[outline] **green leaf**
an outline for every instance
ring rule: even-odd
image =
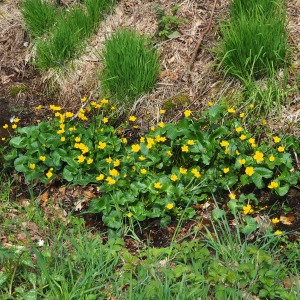
[[[235,213],[238,205],[237,204],[237,200],[235,199],[230,200],[227,204],[228,208],[234,213]]]
[[[9,276],[5,273],[4,272],[0,272],[0,287],[7,281],[8,277]]]
[[[28,143],[28,138],[19,136],[16,136],[11,139],[9,143],[12,147],[17,148],[25,148]]]
[[[266,168],[262,167],[256,167],[255,169],[255,173],[259,174],[260,175],[264,178],[272,178],[273,174],[274,173],[270,170]]]
[[[72,167],[68,165],[69,166],[67,166],[63,169],[62,178],[70,182],[74,179],[74,177],[77,173],[78,172],[77,169]]]
[[[217,209],[212,210],[212,214],[211,214],[213,219],[216,220],[221,218],[226,215],[226,212],[223,210],[219,208],[215,208]]]
[[[253,183],[255,184],[257,188],[261,189],[264,188],[265,185],[264,184],[262,180],[262,176],[255,172],[252,176]],[[256,171],[256,168],[255,169]]]
[[[255,220],[250,216],[245,216],[246,225],[241,226],[241,232],[247,235],[251,233],[256,230],[257,226],[257,224]]]
[[[283,186],[276,189],[276,192],[277,190],[279,196],[283,196],[287,194],[290,188],[291,187],[287,184]]]
[[[120,211],[112,210],[109,215],[106,215],[102,217],[102,219],[105,224],[106,225],[111,228],[118,229],[122,227],[122,215]]]
[[[16,159],[15,158],[14,164],[14,168],[15,166],[16,171],[24,173],[24,172],[28,171],[28,162],[29,160],[27,156],[23,155],[24,156],[21,156]]]

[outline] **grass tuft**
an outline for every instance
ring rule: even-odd
[[[104,90],[107,93],[121,103],[126,102],[126,105],[130,105],[138,97],[144,93],[146,93],[153,88],[158,77],[159,67],[158,55],[155,49],[150,46],[145,38],[135,32],[126,30],[118,30],[106,43],[103,56],[104,60],[104,68],[103,72],[100,76]]]

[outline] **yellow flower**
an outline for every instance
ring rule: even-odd
[[[84,155],[80,155],[76,158],[78,159],[78,163],[80,163],[84,162],[84,161],[86,157]]]
[[[277,188],[279,186],[278,182],[272,181],[268,186],[269,189]]]
[[[268,124],[266,123],[268,122],[264,119],[262,123],[264,125]]]
[[[253,209],[252,209],[251,205],[247,204],[249,205],[247,205],[243,207],[243,211],[245,215],[253,213]]]
[[[97,182],[98,181],[102,181],[105,177],[103,174],[100,174],[100,175],[96,177]]]
[[[17,123],[21,120],[19,118],[15,118],[13,121],[15,123]]]
[[[127,139],[125,138],[121,138],[121,143],[127,143]]]
[[[227,147],[224,152],[226,153],[224,154],[228,154],[230,151],[229,147],[228,149]]]
[[[116,108],[117,107],[113,106],[112,105],[111,110],[116,110]]]
[[[170,210],[174,208],[174,204],[170,203],[169,202],[166,206],[166,208]]]
[[[254,108],[254,104],[250,104],[249,106],[252,110]]]
[[[156,130],[155,129],[155,127],[151,126],[150,129],[152,131]]]
[[[231,170],[228,168],[223,168],[223,171],[225,174],[229,172]]]
[[[251,138],[248,140],[250,144],[255,144],[255,139],[253,138]]]
[[[83,103],[87,101],[87,96],[84,96],[81,100],[82,104]]]
[[[81,138],[80,137],[76,137],[75,140],[75,142],[79,143],[81,140]]]
[[[167,155],[171,157],[173,155],[171,151],[167,151]]]
[[[196,178],[200,178],[201,176],[200,172],[195,168],[194,167],[191,171],[191,172]]]
[[[155,181],[154,186],[156,189],[161,189],[162,187],[162,186],[160,182],[156,182]]]
[[[189,117],[191,115],[191,111],[190,110],[186,110],[184,113],[185,117]]]
[[[240,138],[242,141],[246,139],[246,135],[242,134],[240,137]]]
[[[114,167],[116,167],[120,166],[120,160],[118,159],[117,158],[114,162]]]
[[[100,141],[98,145],[99,150],[100,149],[104,149],[106,146],[106,142],[102,142]]]
[[[182,167],[181,166],[179,170],[180,172],[180,173],[185,175],[186,173],[187,175],[187,169],[186,169]]]
[[[139,152],[140,150],[141,149],[139,144],[133,144],[131,147],[132,151],[135,152]]]
[[[43,108],[43,106],[42,105],[38,105],[38,106],[34,108],[37,110],[39,110]]]
[[[276,137],[273,137],[273,139],[275,143],[279,143],[281,140],[278,136],[274,136]]]
[[[245,169],[245,173],[249,176],[252,176],[254,173],[254,168],[252,167],[248,167]]]
[[[240,159],[242,160],[237,161],[242,165],[246,163],[246,160],[244,159]]]
[[[164,122],[159,122],[158,125],[161,129],[162,128],[164,127]]]
[[[115,169],[111,169],[109,172],[110,175],[114,177],[119,176],[120,172],[119,174],[118,170]]]
[[[32,162],[29,166],[30,169],[35,169],[35,164],[33,163]]]
[[[160,109],[159,113],[162,114],[164,114],[166,111],[167,110],[161,109]]]
[[[230,113],[235,113],[237,111],[235,109],[231,108],[230,107],[227,111]]]
[[[108,118],[106,117],[105,116],[102,120],[102,121],[105,125],[108,121]]]
[[[141,174],[146,174],[147,172],[147,170],[143,168],[143,169],[140,170]]]
[[[259,163],[264,161],[264,154],[262,152],[258,151],[256,151],[253,157],[256,161],[257,162]]]
[[[70,118],[74,116],[75,115],[71,112],[66,112],[65,115],[66,118]]]
[[[46,156],[41,156],[39,157],[41,161],[45,161],[46,160]]]
[[[15,125],[14,123],[12,126],[12,129],[16,129],[17,127],[16,123]]]
[[[107,181],[109,185],[112,185],[116,183],[116,180],[112,178],[109,176],[106,178],[106,182]]]
[[[130,218],[134,215],[130,212],[129,213],[128,212],[126,216],[129,218]]]
[[[282,146],[281,146],[279,147],[278,148],[278,152],[284,152],[285,150],[286,149]]]
[[[178,176],[176,174],[172,174],[170,177],[171,180],[173,181],[177,181],[178,180]]]
[[[61,142],[64,142],[66,139],[63,135],[60,139]]]
[[[235,153],[237,154],[235,155],[240,155],[240,153],[237,149]]]
[[[239,127],[235,128],[236,132],[238,132],[238,133],[242,131],[244,129],[242,127]]]
[[[281,235],[283,232],[279,230],[277,230],[273,233],[276,235]]]
[[[232,192],[228,195],[231,200],[236,199],[236,194]]]
[[[208,107],[209,105],[210,107],[214,105],[213,104],[210,100],[208,103]]]
[[[70,127],[69,130],[70,131],[75,131],[76,129],[75,125],[74,127]]]
[[[280,222],[280,220],[276,217],[277,218],[272,218],[271,221],[273,224],[276,224]]]
[[[245,115],[245,113],[240,113],[240,117],[243,118]]]
[[[223,141],[219,144],[224,147],[225,147],[229,146],[229,142],[227,141]]]
[[[269,158],[270,163],[271,162],[274,162],[275,160],[275,158],[272,154]]]
[[[49,170],[46,174],[47,179],[48,178],[51,178],[53,175],[53,173]]]
[[[109,163],[113,162],[112,161],[112,158],[110,157],[108,158],[106,158],[106,162]]]
[[[109,101],[106,99],[102,99],[100,102],[103,104],[107,104]]]
[[[182,152],[189,152],[189,147],[187,145],[183,145],[181,148]]]
[[[7,139],[4,137],[2,137],[1,140],[4,141]]]
[[[141,143],[144,143],[145,141],[145,137],[141,137],[140,140]]]
[[[133,121],[132,122],[136,121],[136,117],[134,116],[130,116],[129,119],[129,121]]]
[[[93,163],[93,159],[91,158],[90,157],[87,161],[87,164],[92,164]]]
[[[143,156],[139,156],[139,160],[144,161],[146,158]]]
[[[194,143],[194,140],[188,140],[187,144],[190,145],[194,145],[195,141]]]

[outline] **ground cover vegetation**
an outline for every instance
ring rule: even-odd
[[[11,135],[1,149],[2,185],[0,189],[1,233],[8,236],[9,245],[0,245],[0,294],[2,299],[217,299],[296,299],[300,291],[299,272],[299,236],[293,240],[278,226],[288,219],[274,214],[274,207],[268,208],[262,201],[265,195],[281,206],[289,196],[290,189],[298,191],[300,176],[298,158],[300,154],[299,139],[295,136],[268,128],[267,114],[285,98],[286,89],[280,91],[277,86],[276,69],[282,66],[286,73],[286,56],[287,50],[284,2],[248,1],[231,1],[229,21],[221,25],[223,53],[219,60],[226,76],[237,76],[245,85],[246,103],[234,105],[225,99],[219,104],[208,103],[209,108],[201,112],[185,109],[179,122],[168,121],[166,109],[159,109],[156,125],[150,124],[146,130],[139,130],[139,116],[133,114],[120,117],[118,109],[121,103],[129,111],[135,99],[153,88],[159,68],[158,55],[151,47],[150,40],[139,36],[135,31],[120,30],[107,39],[103,55],[103,74],[99,75],[104,89],[98,100],[84,96],[81,100],[81,107],[76,113],[53,104],[48,107],[40,105],[35,109],[50,112],[44,120],[21,127],[19,118],[14,118],[2,127]],[[75,56],[70,47],[66,56],[57,56],[53,65],[52,51],[62,50],[60,40],[76,32],[66,48],[78,41],[89,36],[102,18],[111,1],[84,0],[85,8],[76,5],[66,14],[60,14],[51,22],[53,7],[46,1],[36,8],[34,1],[26,0],[23,4],[23,15],[37,41],[37,65],[40,69],[59,66]],[[40,204],[42,196],[34,193],[36,186],[50,186],[63,183],[69,185],[96,186],[100,194],[89,203],[88,213],[99,215],[107,231],[101,234],[86,227],[83,215],[74,218],[75,208],[62,218],[46,218]],[[173,221],[177,224],[169,244],[161,248],[152,248],[150,238],[142,240],[137,231],[143,231],[142,223],[158,220],[163,228]],[[14,204],[10,194],[15,179],[28,185],[30,201],[25,205]],[[198,206],[211,205],[209,225],[204,225],[204,217],[198,215]],[[27,227],[29,221],[39,226],[39,239],[33,238]],[[30,13],[30,8],[46,10],[40,13],[45,16],[44,25]],[[176,29],[177,23],[169,27],[160,22],[163,37],[171,38],[168,32]],[[26,242],[15,244],[15,231],[24,231]],[[185,220],[195,220],[191,229],[179,236]],[[262,90],[256,78],[267,76],[267,86]],[[133,250],[126,246],[126,236],[138,246]],[[164,10],[158,10],[162,22],[168,23]],[[39,61],[39,46],[47,57]],[[265,212],[265,221],[260,221],[258,212]],[[262,39],[257,38],[258,32],[267,35]],[[43,199],[50,208],[52,199]],[[17,212],[18,217],[10,217]]]

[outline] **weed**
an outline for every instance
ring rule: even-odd
[[[106,41],[103,57],[104,70],[100,77],[104,91],[117,100],[119,105],[123,106],[127,109],[130,109],[130,106],[135,99],[144,93],[148,92],[153,88],[158,76],[159,68],[158,55],[156,51],[149,43],[146,39],[135,32],[126,30],[118,30],[111,38]]]

